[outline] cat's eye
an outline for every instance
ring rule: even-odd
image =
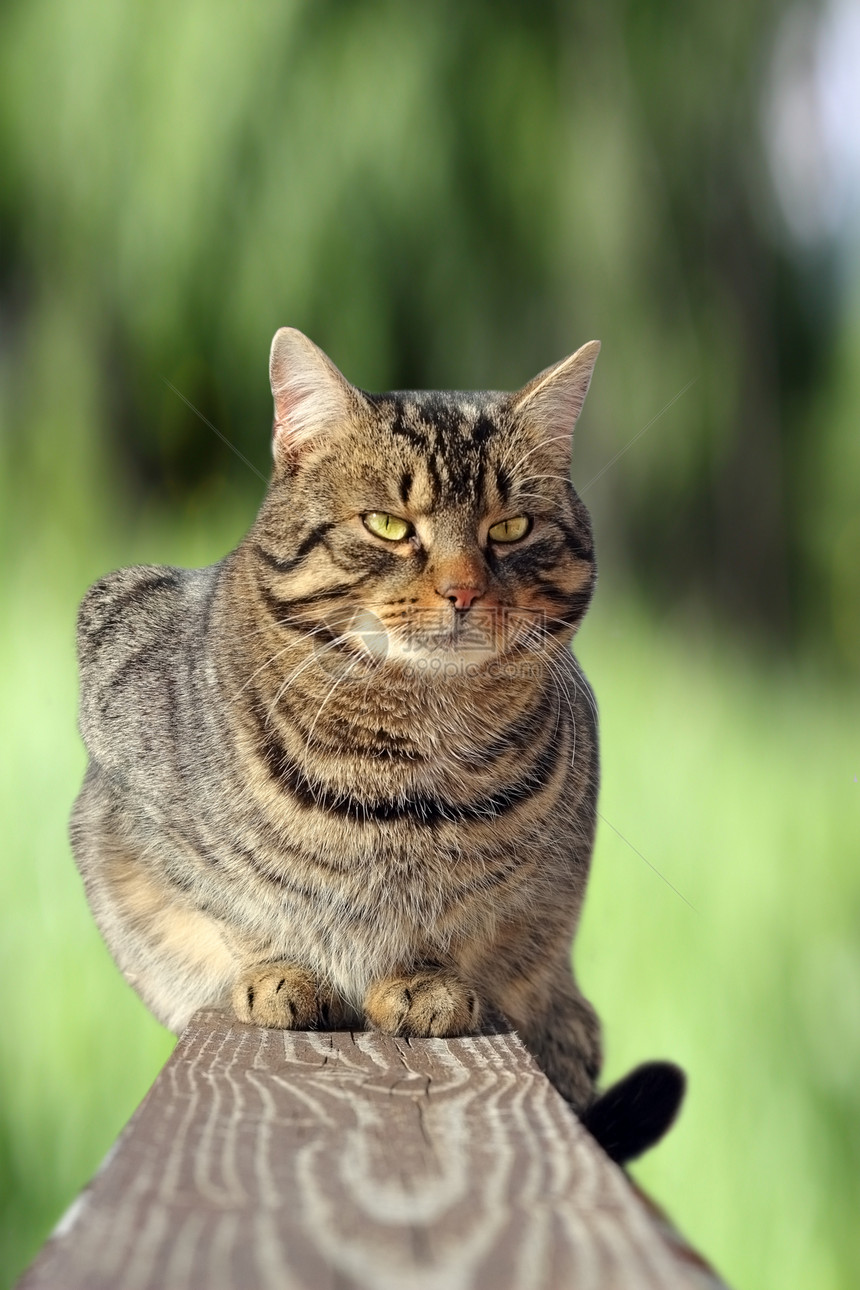
[[[394,542],[403,541],[411,535],[413,530],[411,525],[406,521],[388,513],[374,511],[366,513],[361,517],[364,525],[371,533],[380,538]]]
[[[500,543],[511,543],[519,541],[530,532],[532,525],[531,517],[524,515],[519,515],[499,522],[490,527],[488,534],[492,541]]]

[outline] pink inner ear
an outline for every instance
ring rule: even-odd
[[[282,377],[277,383],[273,380],[273,392],[275,416],[275,426],[289,432],[291,421],[298,420],[298,410],[307,393],[301,389],[295,381],[291,381],[287,378]]]
[[[292,453],[306,442],[344,422],[354,399],[354,393],[350,385],[322,351],[296,329],[282,328],[274,337],[270,359],[270,380],[275,405],[274,450]]]

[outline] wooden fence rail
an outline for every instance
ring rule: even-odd
[[[172,1057],[91,1184],[78,1198],[19,1285],[19,1290],[393,1290],[713,1290],[721,1284],[648,1205],[587,1134],[512,1033],[451,1040],[397,1040],[373,1033],[265,1031],[242,1025],[216,1011],[196,1015]]]

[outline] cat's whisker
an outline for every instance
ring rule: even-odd
[[[548,613],[545,609],[536,609],[534,612],[540,616],[545,624],[556,624],[569,630],[572,630],[577,620],[572,620],[568,618],[552,615]]]
[[[569,677],[574,687],[574,694],[581,693],[592,713],[596,724],[598,720],[598,712],[595,700],[590,687],[580,669],[575,657],[569,649],[561,647],[563,651],[554,662],[556,667],[560,667],[560,658],[564,658]],[[581,687],[576,683],[581,682]]]
[[[562,475],[555,473],[539,473],[525,476],[517,480],[517,484],[525,484],[534,480],[547,479],[557,480],[568,485],[571,481],[569,475]]]
[[[313,734],[323,710],[331,697],[339,687],[347,678],[358,664],[360,659],[355,659],[348,667],[345,673],[341,676],[336,677],[334,682],[326,694],[323,700],[318,707],[316,714],[305,739],[305,746],[306,756],[310,751],[310,745]]]
[[[578,663],[575,656],[571,655],[573,662],[573,673],[582,686],[582,692],[592,712],[595,723],[597,725],[599,718],[597,704],[593,692]]]
[[[244,632],[236,632],[235,637],[236,641],[248,641],[267,633],[272,634],[275,629],[288,629],[294,634],[292,639],[285,647],[297,646],[302,640],[308,640],[318,635],[330,633],[333,627],[337,626],[337,621],[332,618],[320,623],[311,630],[298,630],[293,624],[307,621],[297,617],[285,617],[270,620],[263,624]],[[344,620],[349,623],[352,619],[352,611],[343,615]]]
[[[562,713],[560,701],[554,705],[555,711],[555,722],[553,736],[554,740],[558,741],[559,737],[559,729],[561,722]],[[558,700],[558,685],[552,669],[548,669],[548,673],[551,682],[556,692],[556,697]],[[575,741],[576,729],[574,723],[574,751],[575,749]]]
[[[559,662],[548,657],[547,662],[548,672],[557,688],[557,692],[564,696],[568,706],[572,727],[572,736],[571,767],[575,765],[577,734],[577,726],[574,702],[567,687],[566,678],[563,673]]]
[[[315,663],[319,662],[320,655],[327,653],[349,639],[349,634],[345,633],[329,642],[321,649],[312,651],[310,657],[291,673],[279,687],[272,702],[267,710],[264,728],[267,728],[277,706],[287,689],[294,683],[295,679]]]
[[[251,685],[257,676],[263,671],[299,645],[298,641],[289,644],[283,647],[270,656],[258,667],[249,676],[236,693],[235,698],[239,698],[246,688]]]

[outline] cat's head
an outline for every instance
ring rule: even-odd
[[[600,343],[592,341],[514,393],[405,392],[371,395],[351,386],[322,351],[295,329],[283,328],[274,337],[269,368],[275,405],[273,480],[250,539],[269,606],[285,630],[306,629],[323,648],[419,669],[480,670],[571,638],[591,599],[596,572],[589,514],[569,481],[573,429],[587,392]]]

